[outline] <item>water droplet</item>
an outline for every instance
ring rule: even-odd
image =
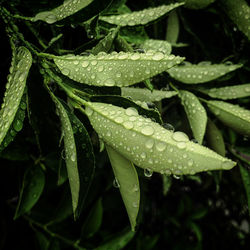
[[[123,122],[123,118],[121,117],[116,117],[115,120],[116,121],[114,122],[121,123]]]
[[[87,116],[91,116],[93,114],[93,110],[89,107],[87,107],[86,106],[85,111],[87,115]]]
[[[127,129],[132,129],[133,127],[133,123],[129,121],[127,121],[123,123],[124,127]]]
[[[146,153],[144,152],[142,152],[140,156],[141,156],[142,159],[145,159],[146,157]]]
[[[178,142],[188,142],[189,140],[188,136],[184,133],[179,131],[175,132],[174,132],[172,136],[172,139]]]
[[[164,58],[164,54],[160,52],[155,53],[152,57],[152,59],[158,61],[163,59]]]
[[[138,113],[137,109],[133,108],[134,107],[130,107],[125,110],[126,115],[131,116],[137,116],[138,114]]]
[[[132,192],[138,192],[139,190],[139,188],[137,184],[134,184],[133,189],[132,187]]]
[[[45,19],[48,24],[52,24],[52,23],[56,22],[57,19],[55,15],[53,14],[49,14],[48,17],[47,15]]]
[[[76,154],[74,153],[73,152],[70,158],[72,162],[73,160],[73,163],[76,159]]]
[[[152,139],[150,139],[146,141],[145,146],[149,149],[151,149],[152,148],[154,144],[154,140]]]
[[[109,86],[114,86],[115,85],[115,81],[113,79],[109,78],[110,79],[106,79],[104,83],[104,85]]]
[[[138,202],[136,201],[134,202],[133,202],[132,206],[135,208],[139,207],[138,206]]]
[[[24,81],[26,77],[26,72],[22,73],[19,77],[19,81]]]
[[[92,60],[94,61],[91,61],[91,65],[93,65],[93,66],[97,65],[98,62],[96,60]]]
[[[178,141],[177,146],[179,149],[183,149],[186,148],[186,142],[179,142]]]
[[[138,53],[133,54],[131,56],[131,60],[136,60],[140,59],[141,55]]]
[[[157,142],[156,145],[156,149],[161,152],[162,151],[164,151],[166,147],[167,146],[165,142]]]
[[[245,91],[248,92],[250,92],[250,87],[245,87]]]
[[[150,177],[153,175],[153,171],[147,168],[145,169],[144,170],[144,176],[149,178]]]
[[[15,120],[13,126],[13,128],[16,129],[14,130],[18,132],[22,130],[23,124],[20,120]]]
[[[174,174],[173,177],[176,179],[180,179],[182,177],[179,175]]]
[[[141,131],[142,134],[150,136],[151,135],[154,133],[154,128],[150,126],[146,126],[142,128]]]
[[[116,188],[120,188],[120,185],[116,177],[113,181],[113,186]]]
[[[81,65],[82,65],[83,69],[84,68],[88,67],[89,63],[89,61],[83,61]]]
[[[69,69],[65,68],[64,68],[61,70],[62,74],[63,74],[67,76],[68,76],[70,72]]]
[[[234,165],[235,164],[231,161],[227,160],[225,161],[223,161],[222,164],[222,168],[226,170],[231,169]]]
[[[188,163],[187,163],[189,167],[193,166],[193,160],[192,159],[188,160]]]

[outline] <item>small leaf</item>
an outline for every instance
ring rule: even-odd
[[[94,249],[97,250],[117,250],[122,249],[131,241],[135,234],[135,232],[125,230],[127,231],[122,232],[117,236],[103,244],[96,248]]]
[[[45,176],[42,170],[38,165],[34,166],[34,167],[27,169],[24,175],[22,186],[18,203],[15,214],[14,219],[16,219],[22,215],[30,211],[35,204],[36,204],[40,197],[43,191],[45,184]]]
[[[137,214],[138,214],[140,201],[140,189],[138,177],[136,170],[132,162],[123,157],[123,156],[107,145],[105,145],[113,170],[115,177],[119,184],[119,189],[125,206],[128,214],[131,226],[132,231],[135,231]]]
[[[53,93],[49,90],[50,95],[55,103],[61,122],[62,128],[62,132],[64,136],[64,140],[65,158],[68,175],[72,198],[73,211],[75,219],[79,217],[90,185],[93,177],[94,171],[94,157],[91,143],[87,132],[83,125],[69,110],[68,106],[61,100],[55,97]],[[81,168],[84,164],[85,168]]]
[[[99,230],[101,226],[103,214],[102,200],[100,197],[94,205],[89,213],[87,218],[82,228],[81,235],[84,238],[89,238],[93,236]]]
[[[44,11],[37,14],[36,15],[36,16],[32,18],[32,21],[36,21],[41,20],[47,22],[48,24],[52,24],[65,18],[79,11],[87,6],[92,2],[95,0],[65,0],[63,4],[50,11]]]
[[[176,11],[174,9],[169,15],[167,23],[167,32],[166,39],[169,43],[174,44],[176,44],[178,39],[179,33],[179,21],[178,16]]]
[[[224,140],[222,135],[220,131],[214,123],[209,119],[208,118],[206,132],[206,137],[209,147],[219,154],[223,156],[225,156],[226,153]]]
[[[25,114],[26,105],[24,99],[22,100],[23,95],[25,91],[26,81],[32,62],[32,57],[29,51],[25,47],[21,47],[13,52],[13,56],[7,83],[2,106],[0,112],[0,141],[1,149],[7,146],[17,132],[19,132],[22,128],[23,121]],[[8,135],[8,140],[3,143],[4,138]]]
[[[240,85],[229,86],[218,88],[212,88],[208,89],[202,88],[198,89],[199,91],[208,95],[211,97],[226,100],[231,99],[235,99],[239,98],[246,97],[250,96],[250,84],[242,84]]]
[[[205,8],[209,5],[215,1],[216,0],[185,0],[185,3],[184,7],[191,9],[201,9]]]
[[[170,98],[173,96],[177,95],[177,92],[175,91],[158,90],[154,90],[151,92],[150,90],[142,88],[123,87],[122,89],[121,87],[121,95],[127,97],[129,97],[136,101],[154,102],[159,101],[166,98]]]
[[[241,67],[243,66],[240,64],[231,65],[223,64],[214,64],[212,65],[208,63],[210,62],[201,62],[197,65],[186,62],[185,64],[180,66],[174,67],[170,69],[167,71],[170,75],[173,78],[183,83],[191,84],[195,84],[207,82],[214,80],[220,77]]]
[[[165,15],[171,11],[172,10],[184,4],[185,3],[174,3],[172,4],[166,5],[162,5],[154,8],[150,8],[139,11],[135,11],[131,13],[128,13],[120,15],[100,16],[100,20],[104,21],[111,24],[118,25],[122,27],[125,26],[129,26],[144,25],[152,22]]]
[[[187,174],[194,174],[198,172],[219,169],[230,169],[235,166],[235,162],[221,156],[209,149],[189,140],[188,136],[182,132],[173,132],[166,129],[149,119],[139,115],[137,110],[133,108],[124,109],[110,104],[85,102],[86,108],[86,113],[93,127],[103,141],[139,167],[164,174],[174,174],[178,175]]]
[[[172,178],[170,176],[166,175],[162,175],[163,189],[163,195],[166,196],[172,184]]]
[[[245,0],[236,0],[238,1],[232,0],[220,0],[221,6],[232,21],[236,24],[240,31],[242,31],[248,38],[250,41],[250,28],[249,30],[250,24],[250,8],[248,4]]]
[[[214,115],[222,122],[227,126],[230,127],[239,133],[248,136],[250,136],[250,111],[243,108],[237,105],[236,105],[221,101],[208,101],[207,103],[209,108]]]
[[[154,76],[182,62],[184,58],[172,55],[165,55],[161,52],[147,53],[139,54],[141,53],[127,53],[121,52],[119,53],[115,52],[108,54],[103,52],[94,57],[93,55],[87,56],[76,56],[68,55],[55,58],[54,61],[63,74],[72,79],[81,83],[85,83],[90,85],[103,86],[128,86],[137,83]]]
[[[182,101],[182,105],[183,105],[189,121],[194,137],[198,142],[198,143],[202,144],[203,138],[206,130],[207,118],[206,110],[195,95],[188,91],[179,91],[179,95]]]
[[[171,44],[169,42],[162,40],[151,39],[147,39],[142,43],[140,47],[146,51],[150,50],[159,51],[167,55],[171,55],[170,54],[172,50]]]
[[[245,168],[240,164],[239,163],[240,167],[240,171],[242,180],[244,185],[247,198],[248,204],[249,214],[250,216],[250,171]]]

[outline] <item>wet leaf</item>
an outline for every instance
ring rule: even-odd
[[[15,135],[18,132],[22,129],[25,112],[26,107],[25,98],[22,99],[25,91],[26,81],[32,62],[32,57],[29,51],[24,47],[20,47],[15,51],[13,52],[13,56],[7,83],[3,101],[0,112],[0,150],[1,150],[8,145]],[[7,137],[5,141],[3,140]]]
[[[245,0],[237,0],[239,1],[231,0],[220,0],[221,6],[232,21],[236,24],[240,31],[242,31],[250,40],[250,28],[249,30],[250,24],[250,8],[248,4]]]
[[[244,135],[249,136],[250,136],[250,111],[243,108],[237,105],[236,105],[221,101],[208,101],[207,103],[209,108],[214,115],[222,122],[227,126],[233,129],[237,132]]]
[[[227,87],[213,88],[207,89],[203,88],[197,89],[200,91],[210,96],[211,97],[225,100],[241,98],[250,96],[250,84],[240,84],[242,85],[226,86]]]
[[[138,177],[136,170],[132,162],[123,157],[121,154],[116,151],[111,147],[105,144],[113,170],[116,179],[118,183],[119,189],[125,206],[128,214],[131,226],[132,231],[135,231],[137,214],[138,214],[140,201],[140,189]]]
[[[81,83],[85,83],[90,85],[103,86],[128,86],[137,83],[154,76],[182,62],[184,58],[172,55],[165,55],[161,52],[143,53],[144,54],[124,52],[107,54],[103,52],[98,54],[97,56],[92,55],[88,56],[76,56],[68,55],[54,58],[55,63],[64,75],[72,79]]]
[[[129,97],[136,101],[154,102],[159,101],[166,98],[170,98],[173,96],[177,95],[177,92],[175,91],[157,90],[153,90],[152,92],[149,90],[144,88],[140,88],[125,87],[121,88],[121,95],[127,97]]]
[[[115,250],[122,249],[131,241],[135,234],[135,232],[125,230],[127,231],[122,232],[117,236],[103,244],[96,248],[94,249],[97,250]]]
[[[167,55],[171,55],[170,54],[172,50],[171,44],[169,42],[162,40],[151,39],[147,39],[142,43],[140,47],[146,51],[150,50],[159,51]]]
[[[182,105],[183,105],[189,121],[194,137],[198,142],[198,143],[202,144],[203,138],[206,130],[207,118],[206,110],[195,95],[188,91],[183,90],[179,92],[179,95],[182,101]]]
[[[31,168],[27,169],[24,175],[23,181],[21,189],[18,203],[15,214],[14,219],[16,219],[22,215],[30,211],[35,204],[36,204],[40,197],[43,191],[45,184],[45,176],[40,166],[35,165]]]
[[[37,14],[36,15],[36,16],[32,18],[32,21],[36,21],[41,20],[47,22],[48,24],[52,24],[65,18],[79,11],[87,6],[92,2],[95,0],[65,0],[63,4],[49,11],[44,11]]]
[[[166,40],[171,44],[176,44],[178,39],[179,33],[179,20],[177,12],[174,9],[169,15],[167,23],[167,29]]]
[[[222,135],[220,131],[217,127],[212,120],[208,119],[207,124],[206,133],[206,137],[209,147],[219,154],[223,156],[225,156],[226,153],[224,140]]]
[[[100,20],[107,22],[111,24],[118,25],[122,27],[125,26],[129,26],[144,25],[156,20],[161,17],[162,17],[168,13],[172,10],[184,4],[185,3],[175,3],[167,5],[162,5],[154,8],[150,8],[139,11],[135,11],[131,13],[122,14],[120,15],[100,16]]]
[[[183,83],[191,84],[195,84],[208,82],[216,79],[220,77],[241,67],[243,66],[240,64],[213,64],[213,65],[208,62],[201,62],[198,64],[191,64],[187,62],[183,65],[179,65],[181,66],[171,68],[167,71],[170,75],[174,79]]]
[[[166,129],[149,119],[139,115],[137,110],[133,108],[124,109],[110,104],[86,102],[86,113],[93,127],[103,141],[139,167],[164,174],[173,174],[177,175],[188,174],[194,174],[197,172],[220,169],[230,169],[235,166],[235,162],[221,156],[209,149],[193,142],[189,140],[188,136],[184,133],[179,131],[173,132]]]

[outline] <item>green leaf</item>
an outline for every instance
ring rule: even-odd
[[[125,87],[121,88],[121,95],[125,97],[129,97],[136,101],[154,102],[159,101],[166,98],[170,98],[173,96],[177,95],[177,92],[175,91],[157,90],[153,90],[152,92],[149,90],[144,88],[140,88]]]
[[[159,51],[167,55],[170,55],[172,48],[170,43],[166,41],[162,40],[151,39],[147,39],[142,43],[140,47],[144,49],[146,51],[150,50]]]
[[[250,216],[250,171],[245,168],[240,164],[239,163],[240,169],[241,177],[244,185],[247,198],[248,204],[249,214]]]
[[[201,9],[205,8],[209,5],[215,1],[216,0],[185,0],[185,3],[184,7],[191,9]]]
[[[167,32],[166,39],[169,43],[174,44],[176,44],[178,39],[179,33],[179,19],[176,11],[172,11],[169,15],[167,25]]]
[[[97,250],[118,250],[122,249],[131,241],[135,234],[135,232],[126,230],[126,231],[121,233],[117,236],[103,244],[96,248],[94,249]]]
[[[220,0],[221,6],[232,21],[236,24],[240,31],[242,31],[250,40],[250,28],[249,30],[250,24],[250,17],[249,19],[250,8],[248,4],[245,0],[236,0],[238,1],[232,0]]]
[[[35,232],[36,237],[39,247],[40,250],[48,250],[49,248],[50,242],[46,236],[42,233],[38,231]]]
[[[229,86],[218,88],[212,88],[208,89],[202,88],[196,89],[199,90],[199,91],[208,95],[211,97],[226,100],[231,99],[235,99],[239,98],[246,97],[250,96],[250,84],[242,84],[240,85]]]
[[[182,132],[177,131],[173,132],[166,129],[149,119],[139,115],[137,110],[131,107],[126,109],[115,106],[110,104],[85,102],[86,108],[86,113],[93,127],[103,141],[135,164],[140,167],[164,174],[174,174],[178,175],[187,174],[194,174],[197,172],[220,169],[231,169],[236,163],[228,159],[221,156],[207,148],[200,145],[189,140],[188,136]]]
[[[103,211],[102,200],[100,197],[94,205],[89,213],[87,218],[82,228],[81,235],[84,238],[89,238],[93,236],[100,228],[102,223]]]
[[[212,113],[222,122],[227,126],[233,129],[237,132],[244,135],[249,136],[250,136],[250,111],[243,108],[237,105],[236,105],[221,101],[207,101],[207,104]]]
[[[243,66],[240,64],[234,64],[236,65],[230,64],[214,64],[212,65],[208,62],[201,62],[197,65],[188,63],[189,62],[185,62],[185,63],[186,64],[175,67],[172,68],[167,71],[170,75],[174,79],[183,83],[191,84],[195,84],[208,82],[216,79],[220,77],[241,67]]]
[[[128,160],[111,147],[105,144],[113,170],[116,179],[118,183],[119,189],[125,206],[128,214],[131,226],[132,231],[135,231],[137,215],[139,211],[140,197],[140,189],[138,177],[136,170],[132,162]]]
[[[162,175],[163,189],[163,195],[166,196],[172,184],[172,178],[170,176],[166,175]]]
[[[76,56],[68,55],[54,58],[54,61],[63,74],[76,81],[90,85],[103,86],[128,86],[137,83],[154,76],[172,67],[177,64],[182,62],[184,58],[172,55],[165,55],[161,52],[147,53],[143,54],[137,53],[127,53],[121,52],[119,53],[115,52],[108,54],[102,52],[96,56],[92,55],[88,56]]]
[[[13,56],[7,83],[2,106],[0,112],[0,143],[1,147],[0,150],[7,146],[14,136],[18,132],[22,129],[23,121],[25,114],[26,105],[25,103],[25,99],[21,100],[25,91],[26,81],[32,62],[32,57],[29,51],[24,47],[20,47],[15,51],[13,52]],[[6,136],[9,138],[3,144],[3,141]]]
[[[202,144],[203,138],[206,130],[207,118],[206,110],[195,95],[188,91],[179,91],[179,95],[182,101],[182,105],[183,105],[189,121],[194,137],[198,142],[198,143]]]
[[[36,15],[36,16],[32,18],[32,21],[36,21],[41,20],[47,22],[48,24],[52,24],[65,18],[79,11],[87,6],[92,2],[95,0],[65,0],[63,4],[49,11],[44,11],[37,14]]]
[[[222,135],[220,131],[217,127],[212,120],[208,119],[207,123],[206,134],[207,144],[208,142],[209,147],[219,154],[223,156],[225,156],[226,153],[224,140]]]
[[[87,132],[85,128],[81,122],[70,111],[67,105],[63,101],[58,99],[50,90],[49,92],[56,106],[61,121],[62,131],[64,138],[64,145],[66,160],[65,158],[68,175],[72,198],[73,211],[75,219],[79,217],[89,188],[93,177],[94,171],[94,156],[91,142]],[[86,166],[83,168],[82,166]]]
[[[15,214],[14,219],[16,219],[20,216],[30,211],[35,204],[36,204],[40,197],[43,191],[45,184],[45,176],[42,170],[39,166],[35,165],[34,167],[27,169],[24,175],[22,186],[18,203]]]
[[[174,9],[184,4],[185,3],[175,3],[167,5],[162,5],[154,8],[150,8],[139,11],[135,11],[131,13],[122,14],[120,15],[100,16],[100,20],[104,21],[111,24],[118,25],[122,27],[125,26],[129,26],[144,25],[152,22],[165,15]]]
[[[96,55],[100,52],[104,52],[108,53],[110,50],[113,44],[113,42],[117,35],[119,28],[118,28],[111,30],[108,34],[108,35],[103,38],[103,39],[99,41],[97,45],[91,50],[92,54]]]

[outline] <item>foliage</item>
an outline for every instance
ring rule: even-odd
[[[2,0],[0,4],[2,51],[0,95],[0,148],[2,209],[0,249],[140,249],[247,249],[250,241],[249,217],[250,211],[250,148],[249,144],[250,128],[249,30],[250,10],[249,3],[244,0],[237,4],[232,0],[141,1],[119,0],[56,0],[52,1]]]

